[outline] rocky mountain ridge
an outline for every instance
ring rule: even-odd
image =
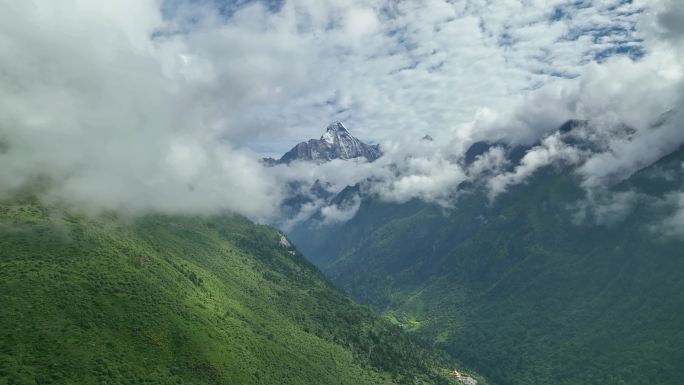
[[[301,142],[294,147],[279,159],[269,158],[263,158],[264,163],[268,165],[288,164],[295,161],[306,161],[318,163],[324,163],[336,159],[341,159],[345,160],[359,158],[363,157],[370,162],[374,161],[383,155],[379,145],[370,145],[363,142],[349,133],[346,127],[341,122],[337,121],[328,125],[324,134],[318,139],[311,139],[305,142]]]

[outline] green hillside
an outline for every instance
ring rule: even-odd
[[[47,208],[29,201],[0,204],[0,384],[343,384],[424,384],[455,383],[445,372],[452,365],[413,341],[400,329],[343,296],[273,228],[255,225],[242,217],[226,215],[213,217],[151,216],[136,219],[120,218],[112,214],[93,218],[59,208]]]
[[[583,221],[578,206],[586,194],[570,170],[550,167],[540,171],[526,183],[513,188],[490,205],[480,188],[471,185],[453,211],[414,201],[401,205],[366,200],[354,219],[339,227],[322,227],[310,222],[294,230],[291,236],[300,249],[314,260],[332,280],[356,299],[383,312],[410,331],[422,335],[499,384],[521,385],[540,384],[634,384],[679,384],[684,375],[684,239],[665,238],[656,226],[672,212],[672,207],[664,204],[661,198],[684,189],[683,176],[684,150],[680,150],[611,189],[609,196],[630,192],[639,196],[630,214],[597,224],[593,210]]]

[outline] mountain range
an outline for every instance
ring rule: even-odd
[[[462,184],[454,207],[448,209],[416,199],[403,203],[385,202],[362,184],[349,187],[329,199],[340,203],[354,195],[362,198],[357,214],[345,223],[328,224],[317,214],[290,230],[289,237],[334,283],[361,303],[367,304],[408,331],[423,338],[491,379],[493,383],[506,385],[585,384],[677,384],[684,375],[684,242],[681,237],[669,236],[658,227],[672,214],[672,208],[664,203],[667,198],[684,190],[684,148],[679,149],[620,182],[608,186],[602,194],[603,204],[593,201],[572,164],[560,162],[538,169],[526,182],[513,186],[492,201],[485,184],[478,181]],[[503,148],[512,170],[533,146],[514,146],[493,142],[477,142],[466,153],[464,162],[473,162],[493,147]],[[561,139],[582,150],[595,145],[566,134],[589,123],[573,120],[560,128]]]
[[[607,385],[678,384],[684,376],[684,238],[670,234],[663,226],[673,214],[672,198],[684,190],[684,146],[625,179],[612,183],[599,193],[587,191],[574,163],[561,161],[539,168],[523,183],[513,185],[493,199],[485,179],[460,184],[450,207],[415,199],[400,203],[386,201],[371,189],[372,178],[334,192],[324,182],[288,186],[293,193],[284,204],[293,216],[310,197],[338,207],[359,205],[349,220],[330,223],[318,212],[284,232],[230,213],[207,216],[152,214],[128,217],[115,213],[86,214],[73,207],[43,203],[28,187],[0,203],[0,383],[293,384],[390,384]],[[378,146],[365,145],[337,122],[330,125],[321,139],[303,142],[271,165],[363,158],[370,162],[382,155]],[[459,161],[471,165],[496,149],[506,158],[505,171],[515,170],[540,143],[523,146],[497,141],[474,142]],[[574,120],[554,131],[564,144],[583,151],[600,151],[606,143],[589,140],[590,122]],[[629,138],[633,132],[626,126],[614,134]]]

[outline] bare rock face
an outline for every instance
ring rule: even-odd
[[[338,122],[333,122],[326,128],[326,132],[322,135],[320,139],[311,139],[307,142],[301,142],[277,160],[270,158],[263,159],[267,165],[288,164],[294,161],[310,161],[318,163],[322,163],[336,159],[350,159],[364,157],[370,162],[379,158],[382,154],[379,145],[369,145],[352,136],[342,123]]]

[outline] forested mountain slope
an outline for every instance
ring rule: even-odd
[[[253,224],[242,217],[229,215],[209,217],[153,216],[131,219],[110,215],[88,217],[63,208],[41,206],[30,199],[0,204],[0,384],[94,383],[159,384],[412,384],[455,383],[445,372],[454,368],[438,354],[432,353],[410,339],[402,330],[343,296],[275,229]]]
[[[678,384],[684,376],[684,240],[669,233],[677,224],[664,225],[677,209],[672,198],[684,190],[684,150],[679,150],[603,193],[602,204],[590,203],[573,170],[562,166],[547,167],[490,203],[481,185],[465,186],[455,209],[447,210],[417,201],[394,205],[367,197],[354,219],[338,227],[322,226],[313,220],[296,228],[290,235],[298,247],[325,271],[332,280],[358,300],[384,312],[411,331],[424,335],[499,384]]]

